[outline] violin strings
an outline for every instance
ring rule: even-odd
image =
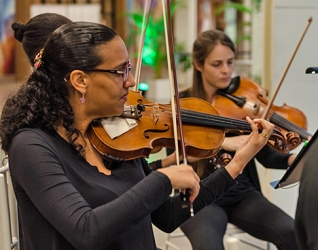
[[[182,119],[187,119],[188,122],[196,123],[194,122],[199,119],[199,123],[203,125],[210,125],[225,128],[232,128],[239,129],[238,126],[241,126],[241,129],[245,130],[246,129],[250,131],[251,129],[248,123],[242,121],[216,115],[213,115],[186,110],[181,110],[182,114]]]
[[[243,120],[234,119],[217,115],[209,114],[185,109],[181,109],[181,114],[183,121],[191,124],[200,125],[212,126],[225,129],[232,129],[237,131],[242,130],[240,131],[250,132],[252,130],[248,122]],[[154,116],[154,108],[159,108],[159,115],[168,115],[170,118],[172,115],[171,109],[169,105],[149,105],[147,104],[144,111],[142,111],[142,116]],[[277,139],[285,143],[285,139],[283,135],[278,131],[274,129],[271,135]],[[260,133],[262,129],[260,127],[259,131]],[[162,108],[164,106],[167,108]]]
[[[285,129],[286,129],[289,131],[293,131],[298,133],[302,138],[303,139],[307,139],[310,134],[304,129],[289,121],[283,117],[278,114],[274,112],[270,118],[270,121]]]
[[[186,121],[185,122],[203,125],[208,125],[213,126],[230,129],[238,129],[240,130],[251,131],[251,128],[248,122],[241,120],[224,117],[217,115],[209,114],[201,112],[193,111],[185,109],[181,109],[181,113],[182,119]],[[152,115],[154,106],[155,107],[159,107],[159,105],[147,105],[149,104],[145,105],[146,110],[141,113],[144,115]],[[160,105],[161,110],[165,110],[164,111],[163,113],[171,115],[171,108],[169,108],[169,105]],[[161,109],[163,108],[162,107],[166,106],[166,108]]]

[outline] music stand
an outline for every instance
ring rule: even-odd
[[[270,183],[275,189],[281,188],[289,185],[294,184],[300,181],[304,165],[304,164],[308,158],[309,160],[310,156],[312,156],[318,153],[318,128],[315,133],[307,144],[305,143],[303,147],[291,165],[286,171],[282,178],[278,181],[274,181]]]

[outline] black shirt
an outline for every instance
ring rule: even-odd
[[[189,209],[181,206],[180,196],[170,197],[172,189],[170,181],[165,175],[157,171],[153,172],[145,160],[141,158],[125,162],[112,171],[111,175],[102,174],[74,151],[67,142],[56,133],[48,134],[39,129],[21,129],[14,137],[9,149],[9,165],[20,214],[20,223],[23,235],[23,245],[26,250],[45,249],[49,250],[74,249],[111,249],[115,250],[126,249],[138,250],[143,249],[152,250],[156,249],[152,227],[152,223],[164,232],[171,232],[179,226],[190,217]],[[202,182],[200,192],[193,205],[195,212],[217,199],[235,185],[236,183],[225,170],[220,170]]]

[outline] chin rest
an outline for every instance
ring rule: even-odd
[[[236,91],[239,87],[240,83],[240,76],[235,76],[237,77],[233,77],[228,87],[224,89],[220,89],[219,91],[224,93],[231,94]]]

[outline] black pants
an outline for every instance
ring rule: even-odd
[[[226,207],[222,207],[212,204],[206,207],[193,217],[181,226],[182,230],[189,239],[194,250],[220,250],[224,249],[223,243],[223,239],[227,224],[229,222],[237,226],[249,234],[259,239],[271,242],[280,250],[298,250],[298,248],[294,232],[294,220],[282,210],[270,202],[259,192],[253,192],[237,204]]]

